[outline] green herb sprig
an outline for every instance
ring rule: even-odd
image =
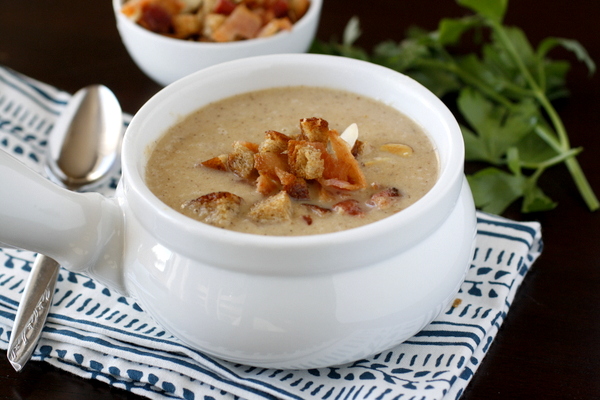
[[[509,0],[457,0],[458,4],[470,9],[475,14],[456,19],[441,19],[437,31],[429,32],[412,28],[405,39],[399,42],[389,40],[377,45],[371,54],[353,44],[361,34],[358,18],[352,18],[346,26],[341,43],[315,41],[311,52],[333,54],[365,60],[389,67],[412,77],[423,84],[440,97],[456,99],[456,106],[464,122],[461,126],[466,148],[466,160],[484,162],[489,166],[467,177],[478,208],[491,213],[502,214],[510,204],[522,198],[521,211],[526,213],[553,209],[557,204],[538,187],[539,178],[548,168],[564,162],[590,211],[598,210],[600,204],[575,157],[583,148],[572,148],[565,127],[551,101],[566,96],[565,76],[570,66],[567,61],[550,59],[547,54],[558,45],[573,52],[587,67],[591,75],[595,72],[595,65],[584,48],[575,40],[550,37],[544,40],[534,49],[521,29],[504,25],[503,21]],[[472,32],[479,46],[477,52],[456,55],[452,51],[468,31]],[[457,96],[445,96],[453,93]]]

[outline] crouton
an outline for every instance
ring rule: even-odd
[[[324,156],[326,153],[326,149],[323,143],[310,142],[302,140],[290,140],[288,143],[288,162],[291,172],[297,176],[307,179],[318,179],[322,177],[325,169],[325,161]]]
[[[260,174],[256,181],[256,191],[264,196],[268,196],[281,189],[281,187],[278,182],[277,182],[268,176]]]
[[[227,165],[229,170],[230,170],[238,176],[242,178],[250,179],[253,175],[254,169],[254,156],[258,149],[257,145],[249,142],[235,141],[233,145],[234,150],[228,156],[228,161]]]
[[[290,197],[286,192],[282,190],[277,194],[266,198],[254,204],[251,208],[248,214],[249,217],[256,222],[261,223],[269,223],[286,221],[290,221],[292,216],[292,205]]]
[[[287,135],[276,131],[270,130],[265,133],[265,138],[263,142],[259,146],[258,151],[261,153],[267,152],[280,154],[287,150],[287,144],[290,139]]]
[[[195,35],[197,35],[201,28],[201,22],[199,18],[195,15],[191,14],[178,14],[173,17],[172,22],[174,33],[174,37],[181,39],[186,39]]]
[[[228,164],[228,155],[224,154],[199,163],[195,166],[202,166],[221,171],[227,171],[228,169],[227,162]]]
[[[278,177],[280,181],[283,186],[283,190],[288,193],[289,196],[295,199],[302,200],[306,200],[310,198],[310,195],[308,185],[305,179],[302,178],[290,173],[277,168],[276,171]]]
[[[230,225],[235,217],[240,213],[243,198],[229,192],[214,192],[199,197],[195,199],[185,202],[181,207],[192,211],[198,215],[199,219],[206,223],[219,227],[225,227]]]
[[[259,152],[254,155],[254,166],[260,175],[264,175],[276,180],[279,178],[276,173],[276,169],[280,169],[288,172],[289,168],[287,162],[287,156],[271,152]]]
[[[316,142],[327,143],[328,139],[329,131],[329,126],[327,121],[320,118],[313,117],[311,118],[304,118],[300,120],[300,127],[301,131],[300,138],[312,142]]]

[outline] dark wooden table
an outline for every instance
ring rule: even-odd
[[[521,215],[516,207],[507,212],[509,217],[521,220],[538,220],[542,223],[545,246],[544,252],[526,278],[495,341],[463,396],[464,400],[487,399],[600,399],[600,212],[590,213],[576,192],[565,169],[560,165],[547,172],[540,183],[548,194],[560,203],[556,210],[542,214]],[[62,0],[44,1],[0,0],[0,63],[34,78],[71,92],[91,83],[103,83],[115,91],[126,112],[133,113],[160,88],[143,74],[132,62],[120,41],[109,1],[82,1]],[[440,18],[461,16],[465,11],[450,0],[385,0],[363,1],[325,0],[319,34],[321,40],[340,35],[349,17],[359,15],[364,29],[359,44],[368,49],[380,41],[390,38],[400,40],[411,24],[434,30]],[[512,0],[506,22],[523,27],[534,44],[549,35],[578,39],[600,63],[600,2],[596,0]],[[0,357],[0,399],[134,399],[139,397],[95,381],[84,380],[43,363],[31,362],[22,373],[13,372],[3,351]],[[574,145],[586,148],[579,160],[596,192],[600,194],[600,76],[589,77],[586,69],[569,54],[560,52],[555,55],[573,61],[574,65],[569,75],[570,99],[560,103],[559,109]]]

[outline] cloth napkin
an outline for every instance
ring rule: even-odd
[[[370,399],[374,400],[411,399],[458,399],[481,363],[507,314],[519,285],[543,248],[540,227],[536,222],[520,223],[479,212],[476,249],[468,274],[453,304],[419,333],[404,343],[374,356],[342,366],[308,370],[284,370],[259,368],[225,362],[189,348],[166,332],[149,317],[133,299],[120,296],[90,278],[61,269],[50,313],[39,344],[32,359],[46,362],[85,378],[95,379],[152,399],[314,399]],[[46,141],[70,94],[0,66],[0,147],[41,173]],[[7,348],[15,315],[35,254],[15,249],[0,249],[0,349]],[[117,173],[97,191],[111,195],[119,178]]]

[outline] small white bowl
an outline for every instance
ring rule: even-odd
[[[150,31],[140,26],[120,12],[124,0],[113,0],[113,6],[118,30],[125,46],[133,60],[144,73],[159,84],[165,86],[187,75],[207,67],[227,61],[253,56],[286,53],[303,53],[307,51],[315,37],[320,17],[322,5],[322,0],[312,0],[308,11],[300,20],[295,23],[290,31],[282,31],[270,37],[223,43],[212,43],[189,41],[167,37]]]

